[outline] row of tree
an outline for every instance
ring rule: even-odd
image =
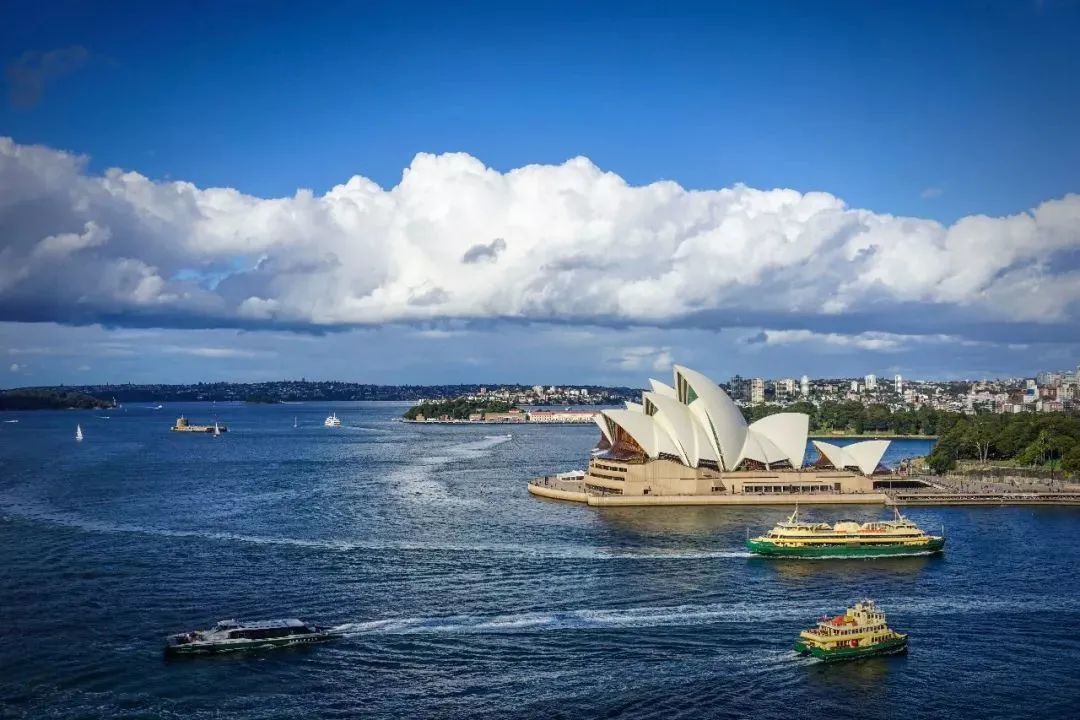
[[[19,389],[0,392],[0,410],[30,410],[53,409],[86,409],[105,408],[109,407],[110,403],[83,393],[46,390],[38,389]]]
[[[774,405],[759,405],[743,408],[743,413],[749,423],[769,415],[780,412],[790,412],[805,413],[810,417],[810,432],[828,433],[833,432],[858,434],[869,433],[885,433],[899,435],[937,435],[948,422],[947,416],[955,414],[927,408],[907,410],[892,410],[889,406],[881,404],[865,404],[855,401],[825,402],[818,406],[808,402],[795,403],[785,407]]]
[[[991,464],[996,461],[1007,461],[1017,466],[1040,467],[1052,470],[1059,469],[1069,472],[1080,472],[1080,416],[1074,414],[1052,413],[1019,413],[1015,414],[979,414],[971,416],[950,413],[939,439],[927,461],[932,470],[939,473],[947,472],[955,468],[960,460],[971,460],[983,464]]]

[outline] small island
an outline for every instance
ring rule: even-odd
[[[425,401],[409,409],[402,417],[405,422],[420,424],[457,424],[461,423],[482,424],[513,424],[520,423],[554,425],[592,424],[597,414],[595,410],[520,408],[508,402],[499,400],[483,400],[472,398],[463,397],[442,401]]]
[[[84,393],[58,390],[34,389],[14,389],[0,392],[0,410],[7,411],[73,409],[103,409],[112,407],[111,403]]]
[[[403,416],[404,420],[417,421],[434,420],[436,419],[466,421],[478,415],[520,413],[521,411],[509,403],[495,400],[491,401],[475,400],[463,397],[459,397],[446,400],[434,401],[424,401],[410,408]]]

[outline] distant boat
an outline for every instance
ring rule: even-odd
[[[342,424],[341,420],[336,416],[336,412],[334,412],[324,420],[324,426],[329,427],[340,427]]]
[[[296,416],[294,416],[294,426],[293,424],[294,429],[298,427],[297,420]]]
[[[82,441],[84,437],[81,429],[81,425],[77,424],[75,436],[76,441]]]
[[[216,437],[220,437],[221,433],[220,428],[217,422],[215,420],[213,434]]]
[[[311,624],[297,619],[288,619],[245,622],[233,619],[220,621],[211,630],[193,631],[168,636],[165,648],[165,656],[213,654],[241,651],[270,649],[330,640],[341,636],[340,630]]]
[[[9,423],[17,423],[20,421],[17,419],[7,419],[9,420],[5,420],[2,422]]]

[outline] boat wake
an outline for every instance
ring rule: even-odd
[[[400,466],[390,473],[388,485],[396,490],[399,496],[410,501],[418,501],[424,503],[436,502],[461,506],[482,506],[485,500],[472,494],[453,494],[440,476],[441,470],[460,462],[467,462],[482,459],[492,454],[494,448],[513,439],[504,434],[464,443],[445,445],[433,449],[434,454],[418,457],[410,464]]]
[[[733,549],[701,550],[684,550],[661,548],[599,548],[581,545],[509,543],[463,544],[441,542],[401,541],[369,542],[346,539],[310,539],[157,527],[92,519],[65,512],[33,500],[14,497],[9,493],[0,493],[0,508],[7,515],[37,522],[43,522],[87,532],[143,535],[168,538],[187,538],[223,542],[236,542],[260,545],[287,546],[337,552],[363,551],[368,552],[410,552],[440,554],[486,554],[560,560],[599,561],[686,561],[716,559],[745,559],[753,556],[749,553]]]
[[[527,612],[499,615],[460,615],[387,618],[341,624],[333,629],[346,636],[435,634],[442,635],[547,632],[551,631],[643,628],[669,626],[692,626],[722,623],[757,624],[768,622],[788,622],[795,618],[803,619],[818,616],[829,603],[818,601],[779,601],[766,603],[721,603],[652,607]],[[888,605],[889,612],[899,615],[930,617],[944,614],[1042,610],[1055,607],[1063,609],[1070,607],[1069,598],[1034,597],[1023,599],[952,598],[942,599],[908,597],[891,599]]]

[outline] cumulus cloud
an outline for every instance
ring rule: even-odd
[[[46,87],[49,83],[82,67],[91,57],[86,48],[79,45],[42,52],[38,51],[28,51],[6,65],[5,72],[11,105],[26,108],[31,107],[39,102]]]
[[[940,343],[952,343],[971,342],[945,335],[909,335],[881,332],[865,332],[856,334],[824,333],[801,329],[796,330],[763,330],[749,338],[747,342],[751,344],[774,345],[813,345],[820,349],[853,349],[883,352],[899,352],[910,349],[913,345],[931,342]]]
[[[506,247],[506,242],[501,238],[496,238],[491,243],[485,244],[478,244],[469,248],[462,257],[462,262],[468,264],[476,263],[485,260],[494,260]]]
[[[467,154],[417,155],[395,187],[386,190],[359,175],[319,196],[303,189],[291,197],[262,199],[227,188],[200,188],[185,182],[161,182],[127,170],[88,173],[84,157],[0,138],[0,320],[180,327],[245,327],[319,330],[397,322],[503,319],[585,324],[807,329],[853,335],[877,331],[970,335],[1049,323],[1075,330],[1080,292],[1080,195],[1068,195],[1009,217],[969,216],[951,224],[855,209],[829,193],[743,187],[689,191],[670,181],[636,186],[582,158],[497,172]],[[861,340],[888,350],[890,340]]]

